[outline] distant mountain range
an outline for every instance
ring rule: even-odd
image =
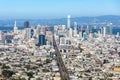
[[[114,24],[112,25],[117,25],[115,26],[120,27],[120,16],[112,15],[105,15],[103,16],[89,17],[77,17],[71,18],[71,24],[73,25],[74,22],[76,22],[80,25],[81,24],[90,24],[97,23],[95,24],[100,23],[109,23],[110,22]],[[67,18],[61,18],[59,19],[16,19],[17,23],[17,24],[19,27],[23,27],[24,20],[25,21],[29,21],[30,23],[30,25],[35,25],[39,24],[42,25],[48,25],[52,26],[55,25],[62,24],[66,25],[67,21]],[[12,27],[14,23],[15,20],[11,20],[13,19],[9,20],[0,20],[0,26],[2,27],[11,26]]]

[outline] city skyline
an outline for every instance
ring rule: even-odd
[[[0,2],[0,80],[120,80],[120,14],[119,16],[120,10],[119,6],[120,0],[115,0],[73,0],[57,0],[43,0],[23,0],[6,0],[2,1],[2,0]]]
[[[118,0],[98,0],[100,1],[96,0],[78,0],[74,1],[70,0],[63,0],[65,1],[61,0],[57,1],[53,0],[47,1],[49,0],[41,0],[43,1],[38,0],[34,1],[30,0],[23,0],[25,1],[21,0],[20,1],[12,0],[10,1],[6,0],[2,0],[4,1],[0,1],[1,2],[0,5],[0,18],[2,19],[7,18],[9,19],[14,18],[12,19],[19,18],[30,18],[47,19],[56,18],[67,17],[65,16],[69,14],[73,17],[86,16],[92,16],[109,15],[118,15],[120,14],[120,10],[119,5],[120,1]]]

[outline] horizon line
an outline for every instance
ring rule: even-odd
[[[13,20],[18,20],[23,19],[27,20],[25,19],[31,20],[35,19],[40,20],[38,19],[46,20],[59,19],[67,18],[67,14],[66,17],[53,18],[38,18],[40,17],[36,18],[31,18],[33,17],[29,18],[30,17],[26,18],[4,18],[4,19],[0,18],[0,20],[7,20],[5,19]],[[95,17],[108,16],[120,16],[120,15],[98,15],[96,16],[76,16],[72,17],[71,15],[71,19],[74,18],[87,17],[92,17],[90,18]]]

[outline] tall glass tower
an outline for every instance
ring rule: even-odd
[[[35,45],[38,46],[46,45],[46,42],[45,35],[41,34],[40,36],[39,34],[38,40],[39,38],[38,44]]]
[[[18,28],[17,27],[16,22],[15,20],[14,27],[14,33],[17,33]]]
[[[77,34],[77,22],[74,22],[74,36],[78,35]]]
[[[26,21],[24,23],[24,28],[29,28],[29,23],[30,22]]]
[[[67,29],[70,29],[70,15],[68,15],[67,18],[68,19],[67,22]]]
[[[112,23],[110,23],[110,35],[112,35]]]

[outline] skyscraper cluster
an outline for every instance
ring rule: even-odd
[[[64,24],[59,25],[55,25],[51,28],[50,26],[46,25],[44,26],[39,24],[35,26],[30,26],[30,24],[28,20],[23,23],[24,29],[20,30],[18,28],[16,21],[14,22],[13,31],[9,31],[5,33],[2,31],[0,31],[0,63],[3,65],[0,65],[2,73],[0,74],[4,75],[3,71],[9,70],[7,71],[16,71],[11,75],[10,79],[14,78],[17,79],[23,79],[23,77],[27,80],[31,79],[32,80],[40,79],[45,80],[57,80],[61,79],[70,80],[102,80],[103,78],[106,80],[109,78],[110,80],[112,79],[119,80],[120,73],[120,63],[119,65],[120,59],[119,60],[120,54],[120,37],[118,32],[117,35],[112,35],[112,29],[113,25],[112,23],[108,23],[104,25],[99,26],[95,24],[80,24],[80,23],[76,21],[73,24],[71,21],[71,17],[72,16],[68,15],[66,21],[67,21],[66,25]],[[5,77],[3,75],[3,80]],[[66,74],[68,75],[63,75]]]

